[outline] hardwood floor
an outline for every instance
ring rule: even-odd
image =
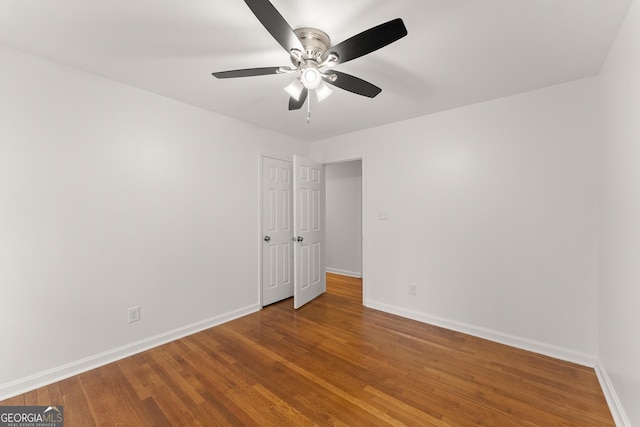
[[[614,426],[594,370],[362,307],[361,282],[356,279],[328,274],[328,293],[297,311],[293,311],[291,299],[267,307],[262,311],[0,403],[4,405],[64,405],[65,426],[248,426],[332,425],[355,426],[405,425],[414,426]]]

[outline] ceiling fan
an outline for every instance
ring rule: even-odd
[[[293,30],[269,0],[245,0],[245,2],[261,23],[274,38],[289,54],[292,66],[251,68],[211,73],[219,79],[290,73],[299,74],[285,89],[290,95],[289,110],[297,110],[303,106],[310,90],[314,90],[320,102],[333,91],[326,85],[328,84],[356,94],[372,98],[380,93],[381,89],[373,84],[354,76],[333,70],[322,71],[324,67],[331,67],[357,58],[377,50],[394,42],[407,35],[407,30],[402,20],[398,18],[368,29],[332,47],[329,36],[321,30],[306,27]]]

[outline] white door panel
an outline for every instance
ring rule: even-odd
[[[324,177],[324,166],[299,156],[294,156],[293,164],[294,214],[294,308],[298,308],[320,295],[326,291],[326,284],[324,258],[324,237],[325,232],[324,221],[325,182]]]
[[[293,224],[292,219],[293,211],[292,166],[291,162],[265,157],[263,157],[262,200],[262,306],[293,296],[293,257],[292,248]]]

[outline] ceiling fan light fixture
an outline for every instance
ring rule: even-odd
[[[340,72],[323,72],[324,67],[330,67],[350,61],[378,50],[404,37],[408,34],[402,19],[396,18],[361,32],[333,46],[328,35],[317,28],[305,27],[294,30],[269,0],[244,0],[247,5],[266,30],[289,54],[291,65],[287,67],[263,67],[232,70],[212,73],[214,77],[221,79],[260,76],[274,74],[297,73],[296,79],[283,89],[290,95],[289,110],[299,110],[307,100],[309,90],[315,90],[319,102],[327,98],[332,92],[327,83],[352,93],[371,98],[375,97],[382,89],[362,79]],[[310,102],[306,102],[309,113],[308,122],[310,117]]]
[[[333,92],[325,82],[321,82],[321,83],[316,89],[316,94],[319,102],[320,102],[327,98]]]
[[[294,79],[288,86],[283,89],[293,98],[297,101],[300,99],[300,96],[304,88],[304,86],[299,79]]]
[[[301,77],[301,81],[304,86],[308,89],[316,89],[322,82],[322,77],[321,73],[315,65],[311,65],[307,64],[302,70]]]

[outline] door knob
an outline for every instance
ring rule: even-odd
[[[298,236],[296,240],[299,242],[302,242],[303,241],[303,237],[299,236]]]
[[[265,236],[264,239],[265,242],[269,242],[271,240],[270,236]]]

